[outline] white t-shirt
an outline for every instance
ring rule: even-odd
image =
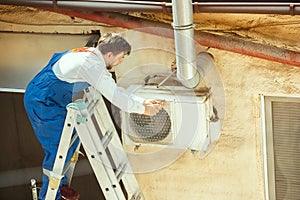
[[[145,110],[143,105],[144,99],[128,92],[123,88],[117,86],[111,74],[107,69],[104,59],[100,51],[96,48],[89,48],[89,52],[76,52],[68,53],[62,56],[58,62],[57,61],[53,67],[54,74],[61,80],[71,83],[78,82],[86,82],[95,88],[103,95],[112,103],[121,109],[127,112],[133,112],[143,114]]]

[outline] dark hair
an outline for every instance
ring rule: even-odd
[[[131,46],[124,38],[117,34],[110,33],[106,33],[102,38],[101,37],[98,43],[98,48],[102,54],[107,54],[105,53],[111,52],[115,55],[120,54],[118,53],[124,52],[129,55],[131,51]]]

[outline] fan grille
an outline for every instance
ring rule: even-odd
[[[145,143],[146,142],[156,143],[162,141],[167,138],[168,135],[170,134],[171,124],[170,116],[169,115],[165,109],[161,109],[157,114],[153,116],[143,115],[144,114],[130,113],[129,116],[129,125],[131,130],[128,136],[130,137],[132,141],[137,142]]]

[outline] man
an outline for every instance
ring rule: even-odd
[[[52,170],[54,163],[65,119],[67,112],[66,107],[77,93],[90,86],[96,89],[112,103],[124,111],[148,115],[155,115],[162,107],[162,103],[151,100],[146,100],[129,93],[122,88],[117,86],[108,70],[121,63],[125,56],[130,54],[131,50],[131,46],[125,39],[118,35],[114,34],[108,34],[101,38],[96,48],[80,48],[67,51],[60,53],[55,53],[49,62],[33,79],[28,85],[24,97],[24,102],[26,110],[35,133],[45,152],[45,157],[43,163],[43,184],[39,194],[39,199],[45,199],[49,181],[48,173]],[[61,181],[61,186],[58,192],[56,199],[79,199],[79,194],[66,186],[66,176]],[[73,155],[78,141],[73,144],[68,153],[66,160],[66,164]]]

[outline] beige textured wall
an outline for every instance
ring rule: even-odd
[[[226,114],[222,131],[222,135],[217,146],[205,160],[199,160],[196,155],[187,152],[180,158],[170,166],[162,170],[152,173],[138,175],[138,177],[146,196],[150,199],[187,199],[200,200],[198,199],[237,200],[244,199],[263,200],[264,196],[263,169],[261,143],[260,108],[259,94],[281,96],[289,95],[299,96],[300,92],[300,68],[275,63],[267,61],[218,50],[210,50],[215,55],[217,62],[217,67],[223,80],[226,97]]]
[[[262,144],[261,140],[260,95],[281,96],[296,96],[300,97],[300,68],[220,50],[214,49],[210,49],[216,60],[216,67],[223,83],[226,100],[224,123],[222,129],[222,134],[218,144],[209,156],[201,161],[198,157],[198,154],[191,154],[190,150],[172,164],[163,169],[152,172],[137,175],[140,184],[145,195],[146,199],[158,199],[162,200],[179,199],[205,200],[209,199],[224,200],[235,200],[246,199],[261,200],[265,199],[264,190],[264,182]],[[130,74],[132,70],[142,74],[136,76],[146,75],[151,70],[140,71],[134,68],[140,64],[136,59],[148,63],[150,59],[157,56],[156,62],[168,65],[172,59],[163,59],[167,62],[161,62],[161,58],[165,54],[158,54],[155,50],[153,53],[143,55],[139,54],[135,58],[135,51],[124,63],[120,68],[116,69],[122,84],[122,76],[128,76],[126,72]],[[285,41],[277,40],[269,35],[264,35],[260,37],[258,32],[252,34],[249,30],[247,34],[255,39],[264,43],[269,43],[273,42],[280,47]],[[163,40],[150,36],[144,35],[143,40],[133,36],[131,42],[147,46],[149,41],[154,40],[153,43]],[[161,44],[165,46],[161,49],[172,49],[173,42],[165,40]],[[290,33],[280,32],[275,36],[282,37]],[[298,45],[290,47],[292,49],[298,48]],[[265,23],[260,17],[261,23]],[[128,63],[136,63],[133,66]]]
[[[260,102],[259,95],[286,96],[299,96],[300,92],[300,68],[281,64],[228,52],[210,48],[210,52],[215,56],[217,69],[223,82],[226,98],[226,113],[223,124],[221,137],[217,145],[208,157],[202,160],[198,159],[198,154],[193,154],[189,151],[185,152],[180,158],[170,165],[160,170],[147,173],[137,174],[138,181],[147,200],[172,200],[176,199],[203,200],[239,200],[243,199],[252,200],[264,200],[264,184],[261,139],[260,110]],[[97,28],[105,30],[121,30],[110,27],[103,27],[93,24],[92,27],[82,20],[76,22],[86,24],[81,27],[77,25],[75,27],[57,26],[52,26],[52,31],[75,32]],[[7,25],[8,22],[1,22],[1,30],[6,29],[17,30],[21,27],[23,31],[33,28],[35,32],[46,27],[31,26],[27,25]],[[132,70],[137,62],[132,55],[122,64],[117,72],[120,78],[129,68]],[[158,56],[161,62],[168,66],[173,61],[169,56]],[[41,18],[44,14],[40,12],[33,14],[32,9],[29,9],[33,21],[37,19],[34,15],[38,15],[43,22],[47,22],[47,18]],[[144,55],[139,53],[139,59],[148,61],[150,55],[156,56],[157,50],[151,54]],[[0,16],[2,20],[11,15],[2,12]],[[51,19],[60,19],[62,16],[52,14]],[[16,15],[12,15],[11,19],[15,19]],[[154,40],[153,42],[161,43],[161,41]],[[211,20],[209,26],[214,23]],[[254,33],[256,38],[258,33]],[[273,36],[268,34],[268,38]]]
[[[138,180],[147,199],[158,199],[162,200],[179,199],[188,199],[197,200],[201,199],[234,200],[246,199],[261,200],[265,199],[264,192],[264,184],[262,144],[261,140],[260,95],[281,96],[296,96],[300,97],[300,68],[233,53],[214,49],[208,50],[215,56],[216,62],[216,66],[224,86],[224,90],[226,98],[226,104],[224,122],[222,129],[222,135],[217,145],[208,157],[202,160],[198,158],[199,154],[193,154],[187,150],[178,160],[162,169],[147,173],[137,174]],[[125,66],[130,65],[131,60],[135,60],[135,53],[125,62],[120,71],[121,76],[126,74]],[[138,59],[143,60],[147,63],[148,58],[156,55],[155,51],[153,54],[139,55]],[[168,45],[173,46],[171,42],[164,42],[164,45]],[[150,36],[145,36],[148,40],[154,38]],[[132,71],[128,69],[128,73]],[[144,72],[144,76],[148,73]]]

